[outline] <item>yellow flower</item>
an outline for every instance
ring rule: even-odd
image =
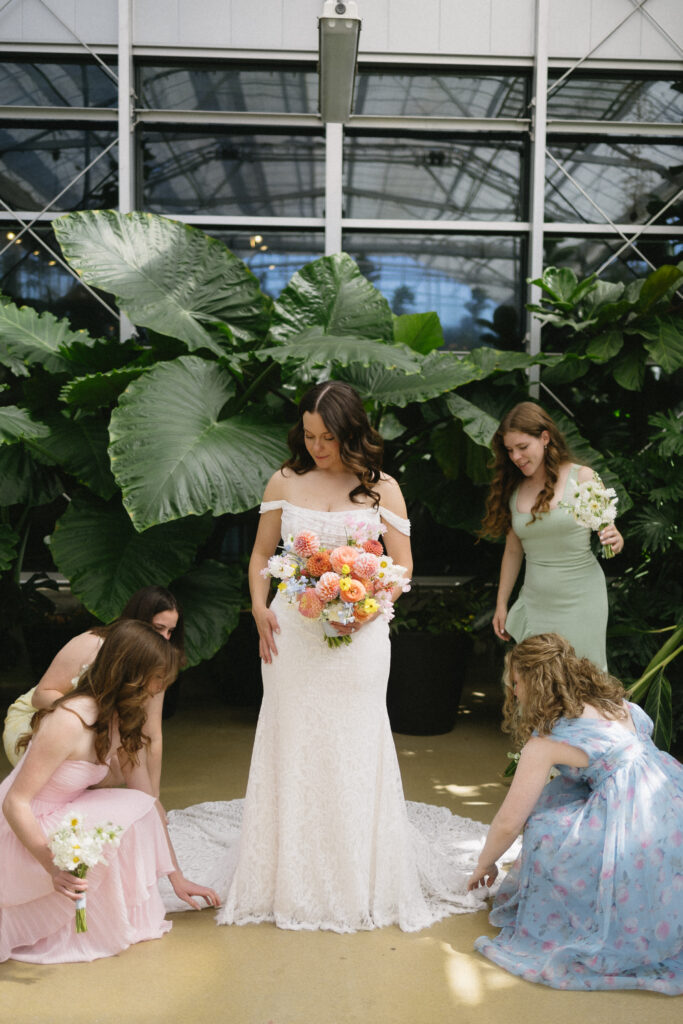
[[[278,584],[277,589],[281,591],[287,590],[286,589],[286,585],[285,581],[282,581]]]
[[[339,582],[340,590],[346,591],[350,588],[351,584],[350,578],[346,577],[342,577]]]
[[[351,570],[350,566],[347,564],[343,564],[341,568],[341,570],[342,574],[346,575],[350,575]]]

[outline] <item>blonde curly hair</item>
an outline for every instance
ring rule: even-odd
[[[526,638],[506,654],[504,675],[505,693],[502,730],[511,734],[518,745],[523,746],[535,730],[542,736],[548,735],[560,717],[575,718],[581,717],[585,706],[589,704],[609,719],[623,720],[627,718],[627,712],[623,705],[625,693],[622,683],[600,670],[587,658],[578,658],[571,644],[559,634],[549,633]],[[523,682],[525,689],[523,702],[518,701],[513,691],[516,680]]]

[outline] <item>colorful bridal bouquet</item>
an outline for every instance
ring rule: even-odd
[[[284,541],[282,554],[272,555],[261,575],[279,580],[277,587],[289,603],[297,605],[300,613],[307,618],[321,621],[324,637],[331,648],[351,643],[351,636],[338,634],[334,624],[347,625],[364,621],[380,612],[388,623],[394,614],[391,590],[398,585],[404,592],[410,589],[405,567],[394,562],[384,551],[377,530],[351,519],[345,523],[347,544],[332,548],[323,547],[313,531],[305,530]]]
[[[122,827],[109,823],[86,829],[79,813],[73,813],[62,821],[59,827],[47,841],[57,867],[81,878],[85,876],[89,868],[101,862],[107,864],[103,854],[104,846],[110,844],[116,848],[119,844]],[[76,933],[87,932],[86,913],[86,896],[84,892],[76,902]]]
[[[572,501],[560,503],[562,507],[568,509],[579,524],[593,530],[601,530],[616,519],[618,499],[614,488],[605,488],[599,478],[594,479],[576,484],[572,496]],[[615,555],[611,545],[602,545],[602,553],[605,559],[611,558]]]

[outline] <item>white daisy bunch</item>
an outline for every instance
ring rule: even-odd
[[[389,556],[385,554],[379,557],[379,567],[377,572],[378,586],[387,589],[391,589],[395,586],[400,586],[404,594],[410,590],[410,582],[406,576],[406,568],[398,563],[394,563],[393,559]]]
[[[294,555],[287,553],[280,555],[277,554],[270,557],[267,567],[261,570],[261,575],[265,578],[273,577],[282,580],[286,580],[294,577],[300,567],[300,561]]]
[[[572,500],[568,502],[562,502],[561,506],[570,511],[574,519],[581,525],[597,532],[616,520],[618,499],[616,492],[613,488],[606,488],[599,478],[595,477],[591,480],[577,483],[572,494]],[[602,549],[603,558],[611,558],[614,554],[611,545],[604,545]]]
[[[109,823],[88,828],[84,826],[82,815],[76,811],[65,817],[55,832],[47,840],[55,865],[62,870],[66,870],[78,877],[84,877],[88,869],[99,863],[106,863],[103,852],[104,846],[118,847],[123,827]],[[76,902],[76,932],[83,932],[87,930],[85,909],[86,899],[84,893]]]

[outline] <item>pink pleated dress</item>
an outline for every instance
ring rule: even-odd
[[[157,886],[158,878],[174,870],[170,852],[152,797],[139,791],[124,789],[87,789],[107,776],[107,766],[76,760],[63,762],[30,805],[46,837],[58,827],[67,814],[77,812],[82,815],[86,828],[109,822],[124,827],[119,848],[105,847],[106,864],[99,864],[88,870],[87,932],[75,933],[75,903],[54,890],[50,876],[18,839],[0,812],[0,962],[8,959],[45,964],[86,961],[117,954],[136,942],[159,938],[171,929]],[[20,764],[0,785],[0,807],[20,768]]]

